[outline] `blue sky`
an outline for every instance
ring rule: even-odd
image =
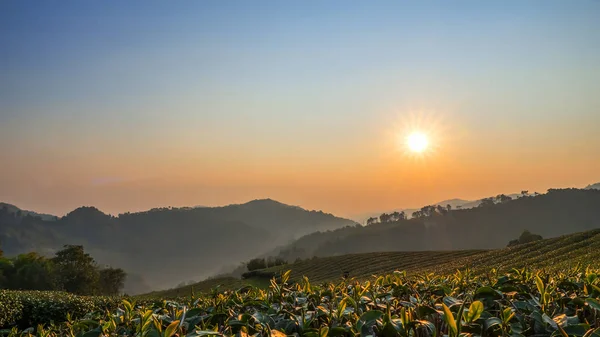
[[[252,196],[279,196],[293,203],[345,212],[344,201],[335,202],[339,187],[366,180],[383,169],[373,164],[387,159],[390,129],[411,112],[433,115],[446,123],[444,137],[455,149],[443,152],[477,171],[488,152],[498,155],[489,165],[498,168],[526,160],[531,171],[510,173],[521,177],[557,164],[552,161],[569,158],[574,168],[531,182],[532,187],[582,183],[599,164],[589,158],[600,146],[597,130],[600,123],[600,1],[424,1],[420,2],[296,1],[168,1],[2,1],[0,7],[0,148],[11,163],[2,169],[5,188],[1,198],[61,212],[82,201],[105,204],[111,210],[128,209],[94,197],[96,181],[128,181],[155,167],[147,176],[177,185],[189,180],[204,187],[205,179],[252,186],[251,192],[226,194],[221,198],[185,193],[173,203],[188,204],[224,203]],[[386,195],[372,203],[414,205],[439,196],[476,196],[507,185],[499,180],[483,189],[476,185],[414,192],[414,186],[399,183],[397,195]],[[347,180],[332,183],[332,194],[319,200],[301,193],[289,180],[333,181],[342,170]],[[385,175],[399,174],[407,180],[422,180],[424,175],[401,165],[385,168]],[[32,192],[45,189],[48,194],[77,194],[71,200],[49,204]],[[376,182],[371,185],[356,183],[354,193],[375,194],[388,183]],[[240,171],[281,173],[277,181],[259,174],[246,178],[233,176]],[[139,209],[170,200],[148,198]],[[117,185],[108,195],[127,193]],[[184,157],[182,166],[163,166]],[[59,186],[76,185],[68,192]]]

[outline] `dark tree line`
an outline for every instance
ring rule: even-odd
[[[81,295],[118,295],[125,284],[126,274],[121,268],[100,267],[90,255],[84,252],[83,246],[66,245],[51,258],[47,258],[34,252],[19,255],[12,258],[4,258],[0,250],[0,289],[29,290],[59,290]]]
[[[287,262],[281,258],[277,257],[270,257],[266,259],[264,258],[256,258],[249,261],[246,265],[248,271],[251,271],[263,269],[267,268],[286,264]]]
[[[368,219],[367,220],[367,225],[371,225],[377,223],[383,223],[394,222],[407,219],[407,217],[404,211],[400,212],[395,211],[397,212],[394,212],[389,214],[385,213],[381,214],[378,218],[376,217],[372,217]]]
[[[532,233],[528,230],[524,230],[518,239],[512,240],[511,240],[507,246],[509,247],[521,244],[537,241],[541,240],[544,238],[540,235],[534,234]]]

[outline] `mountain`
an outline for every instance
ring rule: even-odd
[[[587,187],[584,188],[589,190],[592,189],[600,190],[600,183],[595,183],[597,184],[592,184],[587,186]]]
[[[66,244],[80,244],[100,263],[122,268],[143,278],[153,288],[175,285],[184,280],[204,278],[218,271],[221,266],[238,263],[269,251],[294,239],[315,231],[324,231],[355,224],[351,221],[318,211],[308,211],[299,207],[286,205],[270,199],[252,201],[244,204],[219,207],[187,208],[158,208],[143,212],[121,214],[117,216],[108,215],[94,207],[81,207],[54,221],[50,221],[22,214],[18,216],[10,210],[0,208],[0,243],[6,255],[13,255],[34,250],[49,255]]]
[[[511,240],[519,236],[522,231],[526,229],[547,238],[575,232],[600,228],[600,190],[570,189],[551,189],[545,194],[508,200],[501,203],[440,213],[436,212],[430,216],[377,224],[342,228],[331,231],[312,233],[297,240],[291,244],[276,249],[270,253],[291,262],[298,258],[311,258],[315,256],[334,256],[355,253],[390,251],[458,250],[463,249],[490,249],[504,247]]]
[[[455,198],[456,199],[451,199],[445,200],[431,204],[431,205],[436,206],[441,206],[445,207],[448,205],[450,205],[452,209],[467,209],[471,208],[476,207],[481,203],[482,199],[476,200],[467,200]],[[410,218],[414,212],[420,210],[417,208],[406,208],[402,209],[398,209],[389,211],[379,212],[374,212],[366,213],[358,215],[351,217],[362,223],[367,219],[371,217],[379,217],[383,213],[403,212]],[[513,199],[523,196],[520,194],[513,194],[507,195]]]
[[[379,252],[343,255],[330,257],[311,258],[293,263],[261,270],[255,276],[245,279],[234,277],[213,278],[173,289],[155,292],[147,295],[159,298],[165,298],[187,296],[193,290],[197,292],[209,292],[219,285],[223,289],[238,289],[248,285],[268,284],[269,277],[291,269],[290,280],[298,282],[305,276],[314,284],[339,281],[346,272],[349,277],[362,280],[371,278],[375,275],[390,273],[394,271],[405,271],[410,275],[434,272],[440,274],[451,274],[468,266],[473,275],[487,274],[492,267],[502,272],[508,271],[513,268],[543,268],[547,271],[552,270],[566,270],[580,263],[584,267],[600,260],[600,229],[599,229],[539,240],[506,248],[490,250],[424,251],[425,252],[413,251]]]
[[[45,220],[50,221],[55,220],[59,217],[57,217],[53,215],[40,213],[32,212],[34,211],[23,210],[16,206],[11,204],[0,202],[0,209],[6,208],[6,211],[10,213],[15,213],[21,212],[20,214],[24,216],[29,215],[30,215],[34,217],[39,217]]]

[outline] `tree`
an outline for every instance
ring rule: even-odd
[[[524,230],[518,239],[512,240],[509,242],[508,247],[531,242],[541,240],[544,238],[540,235],[534,234],[532,233],[528,230]]]
[[[64,291],[82,295],[90,295],[96,292],[99,277],[95,261],[90,255],[84,252],[83,246],[71,245],[65,245],[63,250],[57,252],[55,257],[51,260],[54,266],[58,283]]]
[[[521,191],[521,197],[527,197],[529,194],[528,190],[525,190]]]
[[[264,258],[256,258],[251,260],[247,263],[247,267],[248,271],[251,271],[260,269],[264,269],[267,267],[266,262]]]
[[[508,196],[504,195],[506,194],[500,194],[495,197],[496,203],[505,203],[513,200],[512,199],[510,196]]]
[[[34,252],[31,252],[26,254],[22,254],[13,259],[12,264],[12,271],[7,275],[8,279],[8,286],[12,289],[35,290],[53,290],[56,286],[55,278],[50,261],[44,257]]]
[[[369,217],[371,218],[367,219],[367,225],[371,225],[377,223],[378,219],[374,217]]]
[[[487,198],[481,199],[481,201],[478,207],[485,207],[492,206],[496,203],[495,202],[493,197],[491,197]]]
[[[446,208],[440,205],[439,204],[436,208],[437,213],[442,214],[446,214],[447,210]]]
[[[117,268],[106,268],[98,270],[98,289],[101,295],[118,295],[123,287],[126,278],[126,274],[123,269]]]
[[[389,214],[384,213],[379,216],[379,218],[381,223],[385,223],[390,221],[391,217]]]

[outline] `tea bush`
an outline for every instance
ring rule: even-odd
[[[5,332],[9,337],[37,335],[46,337],[149,336],[155,337],[192,336],[281,337],[285,336],[320,337],[527,337],[600,337],[600,279],[597,268],[579,266],[563,271],[546,272],[538,270],[516,269],[502,274],[493,268],[482,274],[474,274],[468,269],[448,275],[426,273],[411,275],[401,272],[378,276],[363,282],[351,279],[314,286],[306,277],[292,284],[289,271],[272,280],[269,289],[248,287],[235,291],[217,291],[172,301],[122,301],[117,309],[109,311],[98,310],[100,306],[110,307],[112,301],[97,303],[95,298],[66,297],[58,293],[59,300],[55,300],[48,294],[38,294],[47,300],[37,302],[29,299],[29,304],[36,303],[45,309],[36,311],[36,319],[48,319],[43,310],[62,312],[66,319],[62,322],[53,316],[54,323],[23,332],[16,329]],[[84,319],[66,318],[67,313]],[[63,300],[74,302],[63,306]]]
[[[21,327],[26,327],[35,326],[39,324],[49,324],[55,322],[63,322],[67,320],[67,314],[73,319],[80,319],[95,312],[103,312],[116,309],[121,300],[118,298],[95,296],[79,296],[64,292],[50,291],[22,291],[0,290],[0,326],[4,327],[15,324]]]

